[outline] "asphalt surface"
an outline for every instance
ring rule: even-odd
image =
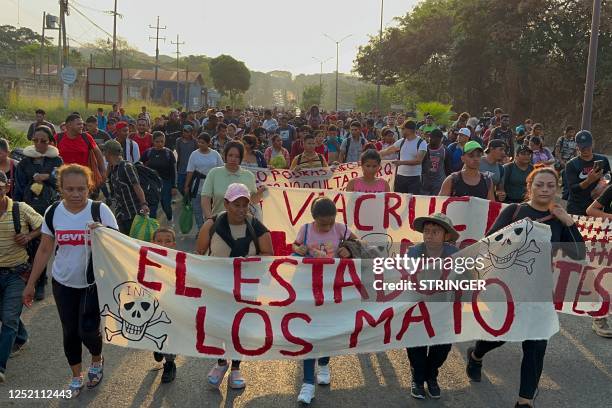
[[[214,361],[209,359],[177,357],[177,379],[171,384],[160,384],[161,364],[154,361],[151,353],[109,345],[104,345],[105,378],[96,390],[84,390],[76,401],[52,400],[11,400],[9,390],[38,389],[62,390],[69,382],[70,372],[62,350],[61,327],[53,300],[50,296],[24,312],[23,317],[30,333],[30,341],[22,353],[9,360],[6,383],[0,385],[0,406],[45,406],[138,407],[142,406],[221,407],[298,407],[296,399],[301,383],[301,363],[293,361],[247,362],[241,366],[248,385],[245,390],[238,392],[229,389],[225,381],[219,390],[207,386],[206,375]],[[482,383],[470,384],[465,374],[465,351],[469,344],[455,344],[441,372],[439,379],[443,394],[441,400],[416,401],[409,395],[410,377],[406,354],[402,349],[379,353],[331,358],[332,381],[330,387],[318,386],[313,407],[350,407],[365,406],[388,407],[512,407],[518,392],[521,353],[520,344],[513,343],[492,352],[486,357]],[[537,407],[609,407],[612,394],[612,340],[598,337],[591,331],[589,318],[561,315],[561,331],[550,340],[537,403]],[[90,359],[84,351],[84,364]]]
[[[296,398],[301,385],[301,363],[296,361],[247,362],[242,364],[242,371],[248,385],[243,391],[230,390],[225,381],[218,390],[207,386],[206,377],[215,360],[177,357],[177,379],[171,384],[160,384],[161,364],[154,361],[151,353],[109,345],[104,345],[105,379],[95,390],[84,390],[77,400],[39,399],[11,399],[11,390],[63,390],[71,375],[62,350],[61,327],[53,299],[49,296],[22,314],[29,331],[30,340],[23,352],[8,361],[6,382],[0,385],[0,406],[101,407],[174,407],[297,407]],[[513,406],[518,394],[521,353],[520,343],[510,343],[490,353],[485,359],[482,383],[471,384],[465,374],[465,351],[470,344],[462,343],[454,346],[439,376],[443,397],[439,400],[417,401],[410,396],[410,375],[409,364],[404,350],[331,358],[332,381],[330,386],[317,386],[313,407],[479,407],[488,408]],[[561,330],[550,340],[536,406],[565,408],[582,407],[609,407],[612,403],[612,339],[603,339],[592,333],[590,318],[560,315]],[[193,235],[179,238],[179,247],[185,251],[193,248]],[[85,349],[84,366],[90,361]]]

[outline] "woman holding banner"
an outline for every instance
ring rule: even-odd
[[[527,178],[527,201],[521,204],[511,204],[502,211],[487,235],[492,234],[519,220],[527,218],[546,224],[551,227],[551,243],[564,243],[561,248],[565,255],[573,259],[583,259],[585,255],[585,249],[582,237],[572,217],[558,204],[554,200],[557,193],[559,182],[559,177],[556,171],[549,167],[540,167],[532,171]],[[543,369],[544,357],[547,345],[547,340],[526,340],[522,342],[523,356],[521,368],[519,398],[514,408],[526,408],[533,407],[533,401],[537,394],[539,380]],[[466,371],[469,378],[475,382],[481,382],[482,361],[486,353],[503,345],[505,342],[477,341],[474,347],[467,348],[467,364]]]
[[[196,251],[200,254],[205,254],[216,257],[242,257],[254,255],[273,256],[273,249],[271,235],[267,228],[255,218],[248,214],[251,195],[249,188],[242,183],[234,183],[229,185],[224,195],[224,200],[223,204],[226,211],[206,221],[198,236]],[[219,359],[217,363],[208,374],[208,383],[218,388],[229,367],[227,359]],[[236,389],[241,389],[245,387],[246,383],[240,372],[240,360],[232,360],[229,381],[229,387]]]
[[[112,212],[105,204],[88,199],[89,194],[94,190],[92,173],[89,168],[75,164],[61,166],[57,173],[58,187],[63,200],[50,206],[46,211],[42,228],[42,239],[33,263],[31,274],[23,293],[23,303],[31,308],[36,283],[46,266],[52,254],[57,250],[52,267],[52,283],[53,293],[63,330],[63,341],[64,351],[72,372],[72,379],[67,390],[70,398],[78,397],[84,385],[81,369],[82,343],[92,355],[92,361],[88,371],[87,387],[91,389],[97,386],[103,378],[102,338],[100,330],[100,314],[96,284],[94,280],[93,267],[89,250],[89,229],[102,225],[118,229],[117,222]]]

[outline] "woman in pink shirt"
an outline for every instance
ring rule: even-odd
[[[377,178],[376,176],[381,167],[381,156],[375,149],[370,149],[363,152],[360,159],[363,176],[349,181],[346,187],[346,192],[356,192],[371,193],[388,192],[390,191],[390,187],[387,181],[382,178]]]

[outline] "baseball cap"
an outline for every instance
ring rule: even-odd
[[[527,153],[531,154],[533,153],[531,149],[526,145],[521,144],[521,145],[518,146],[516,152],[518,154],[527,152]]]
[[[216,115],[216,117],[221,118],[225,117],[224,116],[223,112],[217,112]]]
[[[0,171],[0,186],[4,187],[4,186],[8,185],[8,179],[6,175],[3,171]]]
[[[467,154],[475,150],[479,150],[483,151],[483,149],[481,145],[478,142],[474,141],[470,141],[466,143],[464,147],[463,154]]]
[[[187,124],[183,126],[183,130],[186,131],[191,132],[193,130],[193,126]]]
[[[576,134],[575,139],[578,148],[582,149],[583,148],[587,148],[592,146],[593,144],[593,140],[591,132],[590,132],[586,130],[581,130]]]
[[[462,128],[457,131],[458,135],[463,135],[469,137],[471,137],[471,131],[467,128]]]
[[[118,121],[115,126],[116,130],[119,130],[125,127],[128,127],[128,123],[124,121]]]
[[[103,148],[104,153],[116,154],[120,155],[123,152],[121,144],[117,141],[113,139],[111,139],[104,143]]]
[[[507,145],[503,140],[499,139],[492,139],[494,140],[490,140],[484,152],[487,153],[489,153],[491,149],[502,147],[506,148],[508,146]]]
[[[231,183],[228,187],[226,192],[224,198],[230,202],[232,202],[242,197],[248,198],[250,200],[251,195],[249,190],[244,184],[240,183]]]

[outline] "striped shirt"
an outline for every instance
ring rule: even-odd
[[[117,220],[129,220],[134,218],[138,213],[140,207],[139,202],[133,187],[135,184],[139,184],[139,180],[137,172],[133,164],[124,160],[111,168],[109,180],[112,195],[116,202],[116,208],[115,215]]]
[[[28,262],[28,255],[25,247],[20,245],[15,242],[15,233],[12,208],[13,204],[13,200],[7,197],[7,208],[4,214],[0,215],[0,268],[11,268]],[[41,228],[43,217],[31,207],[25,203],[20,202],[19,207],[21,230],[22,233],[27,233],[31,230]]]

